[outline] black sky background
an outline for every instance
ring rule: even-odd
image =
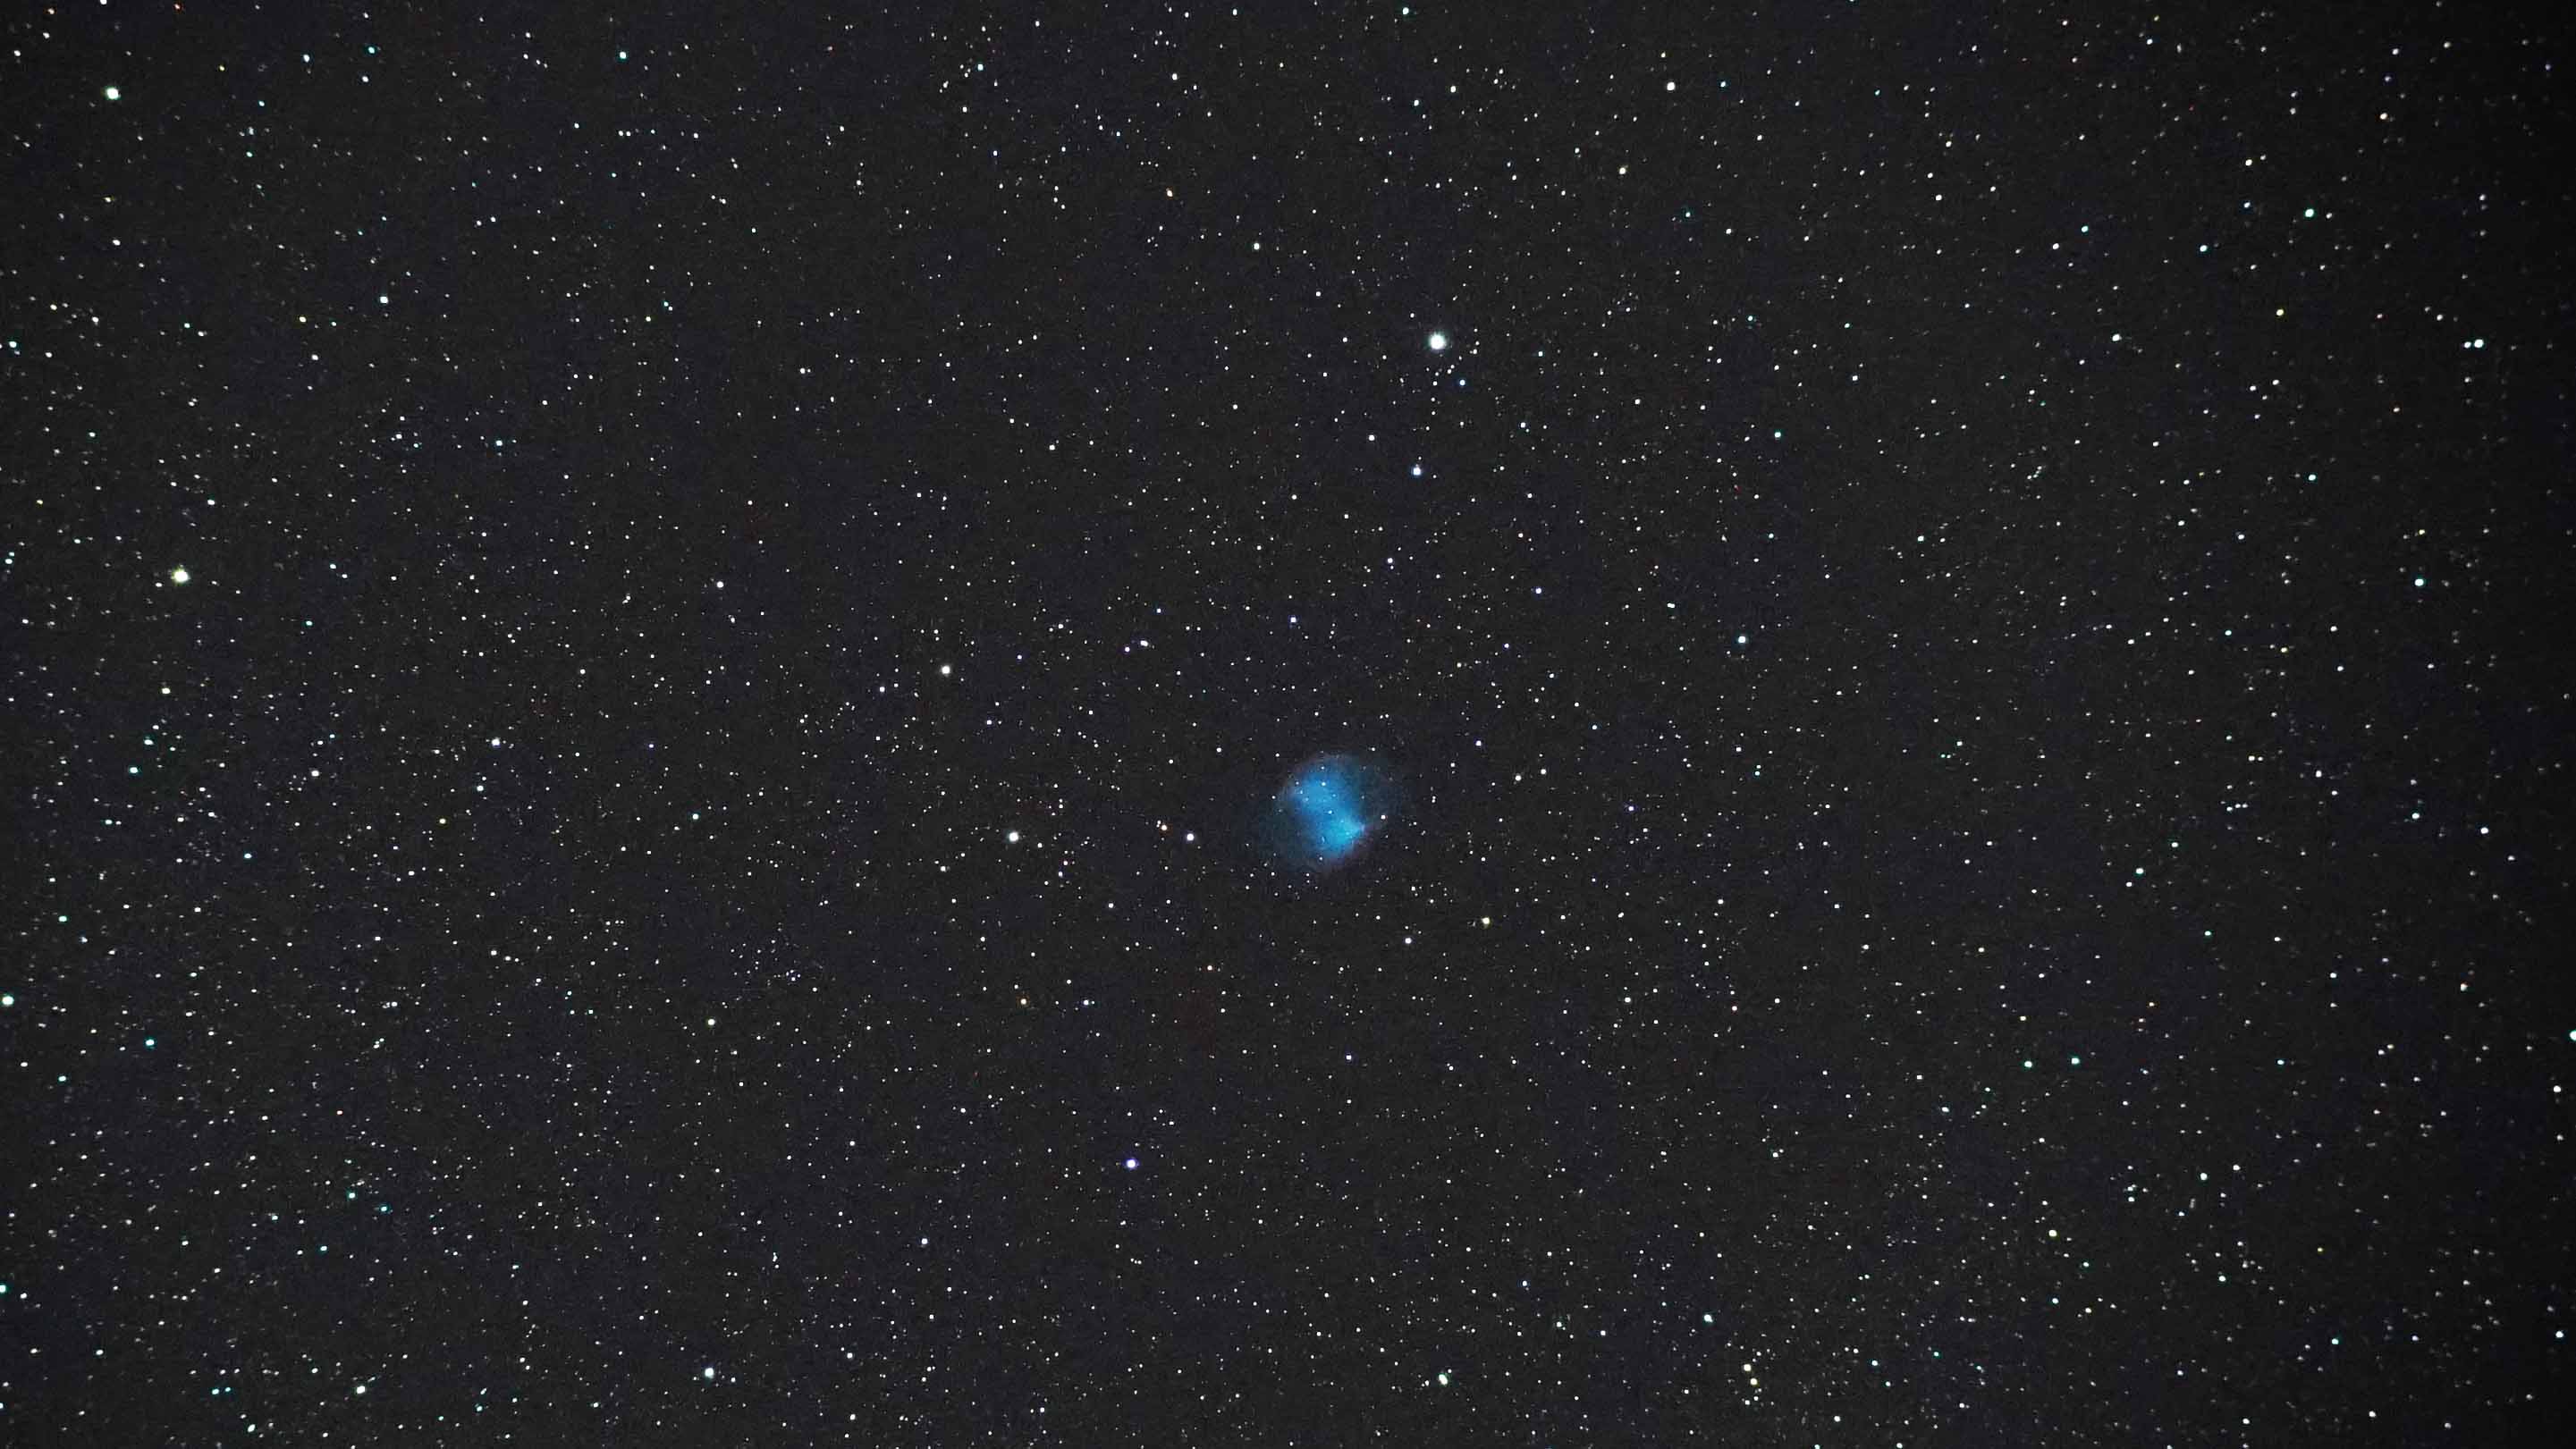
[[[2489,1444],[2553,1421],[2568,1365],[2567,921],[2568,29],[2539,9],[1841,5],[1508,12],[1441,6],[787,10],[68,6],[6,22],[0,343],[12,856],[0,1058],[15,1076],[0,1227],[0,1439],[29,1443]],[[1403,785],[1364,857],[1310,878],[1261,851],[1271,792],[1318,753],[1372,758]]]

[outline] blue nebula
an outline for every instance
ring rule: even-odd
[[[1287,859],[1321,871],[1346,862],[1374,836],[1386,820],[1389,802],[1381,773],[1362,761],[1343,755],[1325,755],[1301,765],[1280,790],[1275,802],[1276,842]]]

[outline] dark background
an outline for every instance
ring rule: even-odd
[[[2568,907],[2569,32],[2492,6],[1810,5],[1547,15],[1469,6],[896,8],[859,19],[704,10],[82,4],[0,28],[0,430],[8,731],[0,1438],[19,1444],[2488,1444],[2560,1420],[2569,1362]],[[1270,792],[1319,751],[1381,761],[1404,803],[1362,860],[1308,879],[1258,849]]]

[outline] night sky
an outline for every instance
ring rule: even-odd
[[[2571,177],[2568,22],[2492,6],[2011,5],[1079,7],[348,9],[62,0],[0,27],[0,537],[9,841],[0,983],[0,1439],[12,1444],[1350,1446],[2491,1444],[2563,1422],[2576,1294],[2570,912]]]

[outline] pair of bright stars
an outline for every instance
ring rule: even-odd
[[[1426,339],[1429,350],[1435,353],[1445,352],[1449,345],[1449,340],[1445,332],[1432,331]],[[1421,464],[1417,463],[1411,466],[1411,477],[1419,478],[1423,476],[1424,470]]]

